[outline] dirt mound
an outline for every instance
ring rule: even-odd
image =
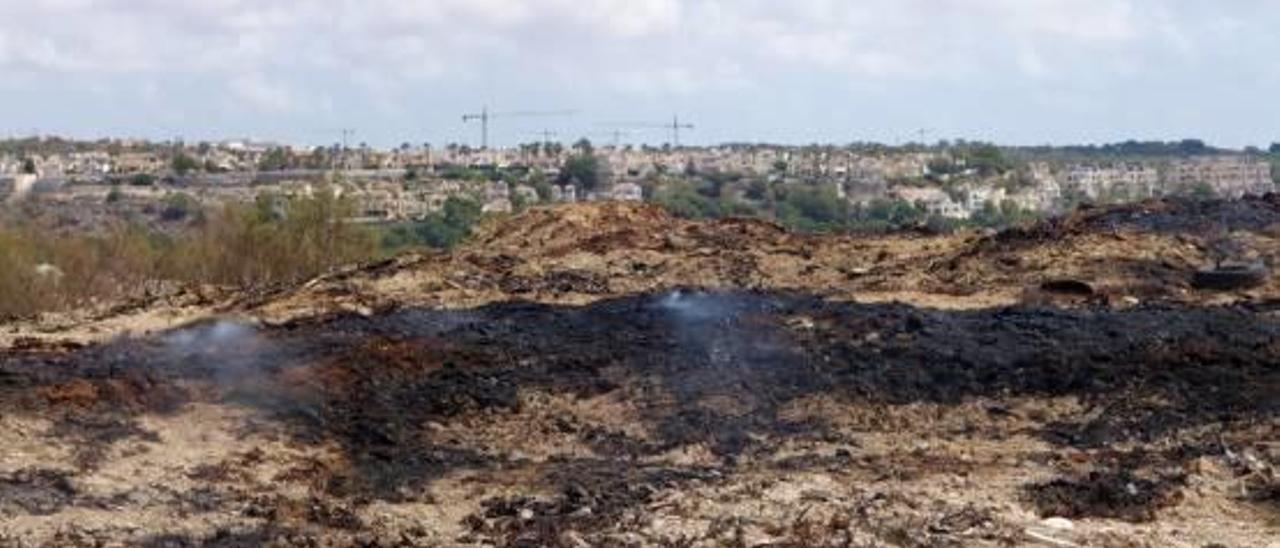
[[[582,251],[598,253],[619,248],[650,248],[659,245],[664,232],[689,224],[672,217],[661,208],[652,205],[617,203],[587,205],[583,204],[553,208],[536,208],[510,219],[482,226],[465,250],[491,250],[499,253],[520,257],[540,256],[551,257]]]
[[[1065,282],[1088,284],[1103,301],[1118,304],[1121,300],[1193,302],[1214,301],[1218,293],[1198,290],[1193,281],[1197,271],[1213,262],[1214,236],[1229,233],[1240,242],[1242,249],[1266,264],[1280,262],[1280,195],[1270,194],[1264,197],[1249,197],[1239,200],[1198,201],[1184,198],[1170,198],[1109,207],[1082,207],[1062,217],[1045,220],[1030,227],[1010,229],[972,242],[928,267],[936,288],[950,287],[958,291],[976,291],[996,285],[1016,286],[1025,290]],[[1259,282],[1257,291],[1247,292],[1252,298],[1280,293],[1280,284],[1270,277]]]
[[[370,314],[407,306],[466,308],[513,300],[579,305],[614,297],[686,287],[804,291],[833,298],[866,302],[899,301],[932,308],[967,309],[1037,302],[1069,307],[1097,303],[1120,307],[1152,302],[1220,304],[1280,297],[1280,277],[1270,276],[1255,287],[1218,291],[1195,286],[1194,274],[1211,261],[1210,245],[1201,227],[1231,227],[1243,247],[1265,264],[1280,264],[1280,197],[1270,197],[1204,202],[1173,199],[1121,206],[1080,209],[1063,217],[989,236],[973,232],[930,234],[911,232],[871,235],[817,235],[792,233],[768,221],[749,219],[692,221],[675,218],[656,206],[630,203],[597,203],[538,208],[484,224],[470,241],[452,253],[409,254],[373,264],[354,266],[291,288],[188,304],[158,302],[111,317],[84,318],[79,321],[33,322],[0,330],[0,348],[22,341],[102,341],[121,333],[158,331],[215,313],[244,314],[272,324],[342,312]],[[1089,287],[1087,297],[1044,289],[1064,286]]]
[[[1139,230],[1160,233],[1200,234],[1212,231],[1263,231],[1280,226],[1280,195],[1270,194],[1264,196],[1249,196],[1236,200],[1202,200],[1178,197],[1171,197],[1134,203],[1100,207],[1096,206],[1083,206],[1063,216],[1046,220],[1028,228],[1015,228],[1004,231],[992,239],[992,244],[1010,245],[1020,242],[1040,242],[1089,233]]]
[[[627,203],[604,203],[600,204],[579,204],[557,208],[535,209],[513,218],[482,227],[464,251],[495,253],[524,258],[555,258],[577,253],[607,254],[612,252],[632,250],[668,250],[685,247],[704,248],[710,246],[737,250],[774,245],[789,237],[786,230],[771,222],[752,219],[732,219],[704,222],[687,221],[673,217],[662,208],[651,204]]]
[[[378,309],[390,305],[476,306],[513,299],[580,304],[607,297],[689,286],[728,288],[779,288],[840,290],[858,277],[863,288],[895,279],[875,271],[879,268],[898,270],[922,254],[926,239],[903,236],[879,239],[794,234],[771,222],[747,218],[700,222],[676,219],[654,205],[606,203],[536,209],[481,227],[473,239],[449,255],[421,257],[373,267],[317,281],[301,289],[267,301],[260,312],[279,322],[321,309]]]

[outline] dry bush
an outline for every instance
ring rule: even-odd
[[[0,318],[32,314],[44,300],[43,295],[47,290],[47,284],[42,282],[35,269],[36,263],[34,245],[17,230],[0,230]]]
[[[144,295],[148,288],[165,281],[187,284],[209,284],[245,288],[294,283],[311,278],[337,266],[369,258],[379,252],[369,230],[351,223],[353,204],[322,192],[316,198],[264,199],[253,205],[232,204],[204,217],[203,221],[184,234],[170,237],[122,223],[93,234],[58,234],[29,224],[0,228],[0,320],[89,305],[98,302]]]
[[[252,206],[239,204],[229,205],[212,215],[192,233],[176,242],[166,264],[168,278],[191,282],[246,287],[294,283],[311,278],[337,266],[371,257],[377,250],[371,232],[349,222],[354,210],[350,202],[322,193],[318,197],[281,201],[265,199]]]

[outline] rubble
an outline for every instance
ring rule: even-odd
[[[1204,210],[1157,201],[1125,212],[1090,211],[1028,231],[996,234],[799,235],[757,220],[681,221],[639,204],[591,204],[537,210],[485,228],[454,254],[408,256],[345,270],[290,289],[202,304],[198,322],[120,337],[121,316],[67,323],[33,338],[23,325],[0,359],[0,543],[183,546],[289,545],[714,546],[1229,544],[1264,545],[1276,536],[1276,468],[1280,458],[1280,312],[1273,281],[1227,296],[1191,288],[1192,267],[1205,257],[1181,215],[1230,215],[1244,207],[1249,243],[1262,255],[1276,253],[1268,199]],[[1144,253],[1168,263],[1144,269],[1103,263],[1141,260]],[[120,309],[135,317],[163,315],[152,304]],[[1065,294],[1072,299],[1028,300],[1029,291]],[[1142,299],[1124,299],[1145,283]]]

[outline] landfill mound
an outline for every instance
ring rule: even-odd
[[[1189,206],[1179,200],[1152,201],[1113,209],[1083,210],[1033,226],[991,234],[967,231],[939,235],[918,231],[854,235],[807,235],[793,233],[765,220],[737,219],[700,222],[676,219],[655,206],[636,204],[594,204],[535,210],[483,227],[472,242],[450,255],[409,257],[321,280],[291,294],[275,296],[256,312],[263,317],[282,320],[337,308],[364,310],[407,304],[453,307],[467,307],[513,299],[581,305],[604,297],[686,286],[804,290],[836,298],[864,301],[896,301],[950,309],[1008,305],[1024,301],[1046,283],[1061,280],[1079,280],[1113,303],[1151,300],[1196,303],[1254,299],[1280,291],[1274,279],[1251,292],[1208,294],[1190,291],[1194,271],[1211,263],[1211,234],[1199,229],[1175,230],[1171,227],[1223,226],[1266,259],[1275,258],[1280,247],[1280,199],[1270,196]]]
[[[1085,208],[1029,226],[997,232],[963,231],[942,234],[919,230],[862,234],[798,234],[758,218],[693,221],[675,218],[654,205],[623,203],[578,204],[532,210],[485,223],[468,243],[450,253],[408,254],[374,264],[356,265],[298,286],[243,292],[210,287],[186,288],[174,294],[10,324],[0,332],[0,348],[33,341],[99,342],[123,334],[142,334],[173,327],[215,314],[247,314],[271,324],[340,311],[370,313],[405,306],[468,308],[512,300],[581,305],[609,297],[687,287],[799,290],[835,299],[863,302],[902,302],[930,308],[969,309],[1030,303],[1070,306],[1101,302],[1114,307],[1153,303],[1226,304],[1263,300],[1280,295],[1280,281],[1273,275],[1257,286],[1231,291],[1198,291],[1193,283],[1196,272],[1214,263],[1214,241],[1227,234],[1260,261],[1274,265],[1280,257],[1280,196],[1200,202],[1178,199],[1155,200],[1123,206]]]
[[[1267,546],[1280,533],[1280,306],[1272,284],[1228,292],[1196,290],[1186,280],[1210,255],[1196,226],[1240,214],[1236,232],[1259,256],[1274,257],[1277,203],[1271,198],[1189,205],[1168,201],[1092,211],[1005,233],[800,235],[760,220],[686,221],[645,205],[596,204],[534,210],[484,226],[467,245],[449,254],[413,255],[347,269],[294,288],[256,294],[185,293],[170,310],[164,302],[137,303],[96,319],[65,321],[36,334],[22,324],[0,358],[0,545],[285,546],[507,546],[1188,545]],[[1103,263],[1149,255],[1168,262],[1166,278],[1135,268],[1103,269]]]

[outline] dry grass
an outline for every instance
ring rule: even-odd
[[[94,234],[66,234],[49,230],[31,221],[0,228],[0,319],[30,316],[41,312],[61,310],[145,294],[164,283],[205,284],[246,288],[297,282],[319,274],[335,266],[367,258],[379,253],[371,232],[347,222],[353,208],[349,202],[322,193],[314,198],[297,198],[281,202],[264,201],[251,205],[230,205],[209,214],[190,230],[173,237],[121,223]]]

